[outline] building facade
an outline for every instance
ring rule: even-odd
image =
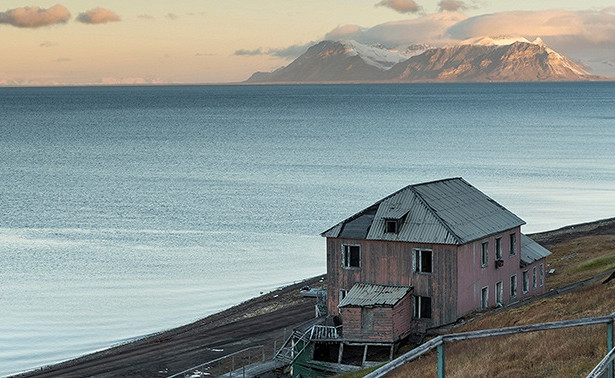
[[[396,342],[411,333],[454,322],[471,311],[508,304],[545,291],[545,257],[551,253],[523,234],[520,229],[525,222],[461,178],[452,178],[426,183],[407,186],[334,226],[322,234],[327,240],[327,256],[328,312],[341,320],[345,340],[360,342]]]

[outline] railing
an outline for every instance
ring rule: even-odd
[[[607,332],[607,355],[596,367],[588,377],[599,377],[606,372],[609,378],[613,378],[613,360],[615,356],[613,351],[614,347],[613,342],[614,338],[613,325],[615,318],[615,312],[610,315],[598,317],[567,320],[520,326],[475,331],[438,336],[412,350],[365,376],[367,378],[371,378],[382,377],[409,362],[432,350],[437,348],[437,370],[439,378],[445,378],[445,343],[466,340],[540,331],[566,328],[599,324],[606,324]]]
[[[265,361],[265,352],[264,345],[258,345],[260,346],[249,347],[213,360],[204,363],[190,368],[175,374],[169,376],[166,378],[173,378],[183,376],[189,373],[192,373],[199,369],[206,367],[211,367],[215,364],[222,364],[224,360],[231,359],[230,367],[227,366],[228,370],[223,373],[235,371],[235,369],[240,368],[243,366],[250,365],[252,362],[252,356],[262,355],[262,357],[257,359],[263,362]],[[247,359],[247,363],[244,363],[239,366],[235,366],[235,358],[241,354],[245,355],[246,354],[248,355]],[[256,350],[261,350],[261,353],[251,353]],[[244,356],[243,360],[242,362],[245,362],[245,357]],[[224,364],[228,366],[228,361]]]
[[[310,339],[323,340],[339,339],[341,336],[342,326],[334,326],[314,325],[312,329],[312,333],[311,334]]]

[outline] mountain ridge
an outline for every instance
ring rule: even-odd
[[[303,54],[288,65],[271,72],[255,72],[245,83],[296,83],[387,82],[395,83],[412,82],[520,82],[543,81],[594,81],[611,79],[590,74],[584,67],[551,49],[539,38],[531,42],[522,37],[501,36],[501,37],[481,37],[444,47],[433,47],[426,45],[416,45],[406,48],[389,49],[376,45],[369,46],[353,41],[322,41],[312,46]]]

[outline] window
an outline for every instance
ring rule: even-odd
[[[481,261],[481,266],[484,267],[488,265],[488,242],[484,242],[483,244],[482,242]]]
[[[503,303],[503,284],[501,281],[496,283],[495,288],[496,302],[496,306],[500,305],[500,307]]]
[[[511,298],[515,298],[517,294],[517,277],[518,276],[514,275],[510,277],[510,296]]]
[[[532,284],[533,288],[536,288],[537,286],[537,266],[533,267]]]
[[[431,297],[414,296],[413,316],[417,319],[424,318],[431,318]]]
[[[398,227],[399,223],[398,220],[386,220],[385,223],[385,229],[386,233],[398,233]]]
[[[511,256],[515,256],[516,254],[516,233],[513,233],[509,235],[510,239],[510,254]]]
[[[528,271],[525,271],[521,274],[523,274],[523,293],[524,293],[528,292],[529,288],[529,276]]]
[[[414,271],[424,273],[432,273],[432,250],[422,250],[414,249]]]
[[[539,280],[540,286],[543,286],[544,282],[544,268],[543,264],[540,264],[539,271]]]
[[[341,302],[345,297],[347,293],[347,290],[343,289],[340,289],[339,294],[339,302]]]
[[[495,240],[495,244],[496,252],[495,250],[496,256],[496,260],[502,260],[502,253],[501,238],[496,238]]]
[[[488,287],[484,287],[481,291],[481,308],[483,309],[487,309],[488,307]]]
[[[342,261],[343,267],[348,268],[360,268],[361,255],[360,252],[360,245],[343,245],[343,257]]]

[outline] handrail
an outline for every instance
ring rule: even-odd
[[[417,347],[366,375],[365,378],[372,378],[381,377],[395,370],[401,366],[442,345],[446,342],[458,341],[499,336],[548,330],[590,325],[599,324],[608,324],[615,321],[615,313],[605,316],[558,321],[526,325],[466,332],[439,336]]]
[[[169,376],[166,378],[172,378],[177,377],[181,375],[210,364],[214,363],[241,353],[254,349],[264,348],[264,345],[259,345],[257,346],[249,347],[233,353],[220,357],[210,361],[204,363],[190,368],[175,374]]]
[[[587,376],[587,378],[597,378],[601,376],[607,369],[608,368],[610,363],[615,360],[615,348],[612,348],[600,362]]]

